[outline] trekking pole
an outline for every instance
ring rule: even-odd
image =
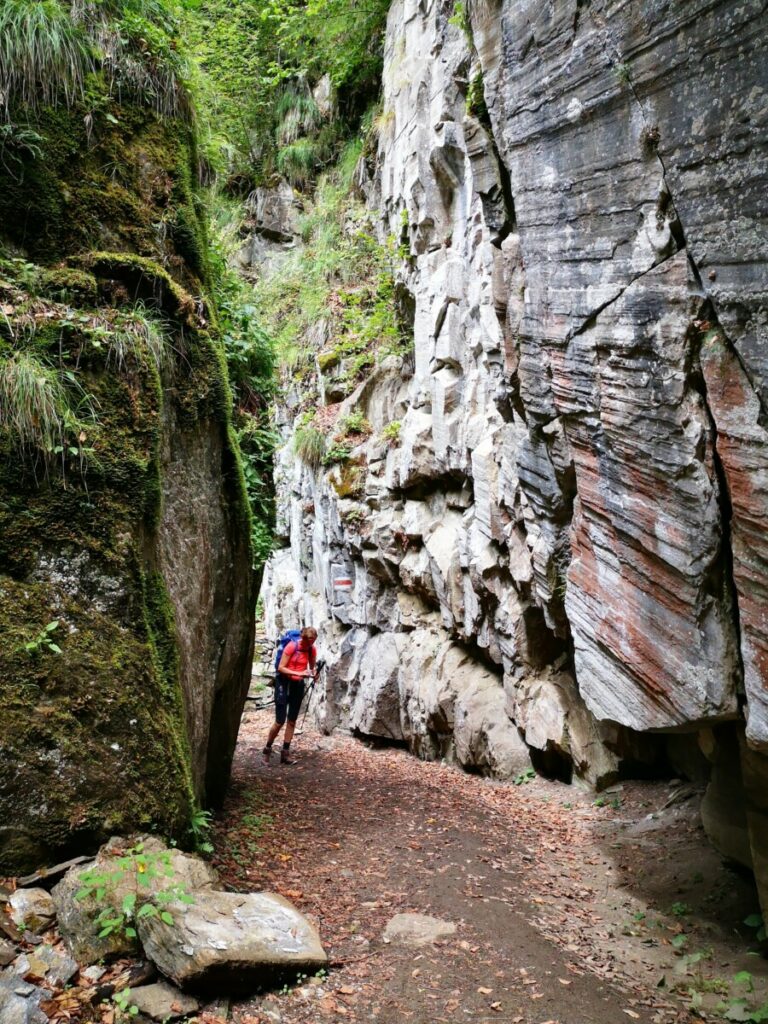
[[[303,732],[304,725],[312,700],[316,683],[314,676],[309,688],[309,696],[305,706],[303,716],[299,727],[296,734],[301,735]],[[325,663],[321,661],[322,662],[318,662],[318,675],[324,671]]]

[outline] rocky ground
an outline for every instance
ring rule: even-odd
[[[623,784],[597,798],[589,791],[537,778],[498,783],[436,763],[421,762],[398,748],[376,748],[344,735],[322,736],[307,728],[296,742],[297,765],[262,767],[259,754],[272,712],[249,710],[241,733],[232,792],[217,828],[215,862],[230,887],[243,890],[268,888],[283,893],[316,922],[331,960],[330,974],[306,980],[296,988],[235,1004],[233,1011],[237,1024],[307,1024],[325,1020],[394,1022],[499,1021],[527,1024],[601,1024],[628,1019],[658,1024],[702,1019],[763,1020],[758,1010],[768,999],[768,972],[753,929],[742,922],[758,908],[752,883],[722,864],[707,842],[697,818],[698,791],[677,781]],[[419,949],[384,939],[389,920],[400,913],[420,913],[455,925],[455,932]]]
[[[166,925],[136,920],[144,955],[126,931],[97,940],[87,905],[70,898],[86,865],[78,864],[48,893],[55,880],[51,871],[31,880],[5,879],[0,894],[0,1024],[163,1024],[184,1018],[192,1024],[286,1024],[320,1024],[324,1021],[430,1024],[459,1021],[523,1024],[611,1024],[628,1019],[651,1024],[768,1020],[768,969],[753,881],[723,864],[705,838],[698,815],[699,790],[678,780],[622,783],[601,794],[523,773],[503,783],[342,734],[323,736],[308,724],[295,741],[296,765],[262,764],[260,752],[273,710],[250,704],[244,717],[230,797],[214,828],[213,867],[150,838],[143,844],[148,872],[168,865],[193,898],[187,908],[175,905]],[[277,947],[296,945],[295,928],[318,929],[323,946],[293,986],[272,979],[272,990],[243,1000],[265,976],[244,972],[264,968],[263,949],[250,950],[255,928],[242,929],[244,908],[261,889],[279,893],[307,918],[276,897],[281,913],[296,915]],[[115,840],[99,854],[108,875],[127,840]]]

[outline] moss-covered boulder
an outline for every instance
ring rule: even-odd
[[[132,87],[114,88],[120,68],[104,69],[94,58],[81,85],[52,103],[52,90],[42,91],[40,102],[10,97],[6,137],[33,140],[0,165],[0,874],[34,867],[69,851],[81,851],[115,833],[151,829],[184,840],[195,809],[222,798],[250,673],[255,595],[250,546],[250,517],[231,419],[231,393],[208,290],[207,240],[198,186],[194,126],[188,112],[161,111]],[[146,33],[132,57],[157,72],[159,57],[146,54]],[[111,37],[116,46],[128,46],[119,25]]]

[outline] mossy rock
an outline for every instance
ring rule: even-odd
[[[208,795],[222,796],[250,671],[254,598],[250,556],[250,514],[230,416],[231,398],[220,346],[205,332],[186,327],[169,340],[170,359],[159,370],[150,357],[116,368],[105,350],[87,345],[86,328],[62,327],[61,308],[52,305],[31,343],[41,355],[59,358],[89,396],[98,416],[79,441],[89,452],[85,465],[63,454],[49,464],[29,453],[22,457],[7,430],[0,437],[0,763],[0,798],[0,821],[14,821],[14,830],[0,830],[0,868],[11,872],[37,866],[43,850],[46,857],[93,845],[112,833],[152,827],[183,838],[194,806]],[[178,625],[190,617],[184,581],[198,571],[213,578],[208,587],[213,605],[201,628],[180,635]],[[212,693],[189,692],[180,662],[193,663],[200,651],[214,667],[202,684]],[[138,264],[175,307],[178,286],[143,263]],[[56,651],[36,640],[54,620]],[[213,537],[196,535],[211,519],[208,509],[218,509]],[[175,508],[173,521],[162,514],[166,505]],[[56,766],[56,779],[48,781],[51,762]],[[195,477],[184,483],[188,467]]]
[[[86,396],[96,416],[65,428],[66,439],[56,454],[24,450],[8,430],[0,430],[0,874],[25,870],[68,852],[82,852],[114,833],[156,829],[184,840],[195,805],[223,798],[252,661],[254,589],[250,545],[250,515],[231,417],[232,400],[222,346],[203,298],[208,280],[208,243],[199,191],[194,127],[186,120],[159,117],[144,105],[110,98],[102,73],[90,75],[83,104],[9,112],[13,121],[32,124],[43,141],[11,175],[0,167],[0,234],[10,257],[0,265],[18,324],[0,324],[0,361],[22,345],[67,381],[75,403]],[[136,303],[159,311],[167,336],[167,356],[157,361],[139,350],[128,360],[109,359],[109,329]],[[53,645],[40,639],[55,621]]]
[[[98,292],[97,281],[93,274],[67,267],[57,267],[39,270],[37,291],[41,296],[78,307],[84,307],[96,305]]]
[[[85,119],[93,112],[86,106],[43,108],[34,115],[34,128],[43,139],[41,157],[26,153],[16,175],[0,174],[0,223],[6,239],[42,264],[56,263],[74,254],[100,250],[133,252],[161,263],[189,290],[199,292],[207,280],[207,230],[196,186],[197,151],[193,128],[188,123],[160,118],[145,107],[103,99],[108,91],[97,75],[93,90],[101,111],[88,132]],[[11,117],[25,123],[30,117],[28,110],[11,111]],[[164,233],[157,232],[158,222],[168,226]]]
[[[196,326],[196,309],[195,300],[164,269],[151,259],[130,253],[92,252],[73,258],[71,262],[77,267],[82,268],[100,280],[103,297],[113,304],[134,305],[138,300],[155,306],[167,315],[190,326]]]
[[[341,357],[340,353],[336,349],[328,351],[320,352],[317,357],[318,368],[321,373],[325,373],[329,370],[339,365]]]

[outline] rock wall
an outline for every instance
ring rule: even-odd
[[[5,407],[0,410],[0,872],[11,873],[41,866],[67,851],[80,852],[114,833],[155,826],[184,840],[195,808],[223,798],[252,662],[254,585],[250,546],[250,517],[230,419],[232,401],[225,366],[205,302],[206,237],[197,209],[194,131],[188,123],[157,116],[141,104],[105,98],[111,122],[90,127],[83,108],[48,108],[40,114],[41,148],[3,168],[0,207],[0,373],[5,400],[14,367],[35,366],[39,388],[70,403],[51,440],[33,427],[25,438]]]
[[[448,756],[469,767],[509,776],[526,762],[524,740],[538,765],[600,784],[624,772],[666,761],[696,774],[704,757],[714,764],[709,802],[711,834],[729,831],[717,811],[733,777],[741,779],[742,859],[754,858],[764,886],[766,745],[766,439],[764,433],[768,145],[765,3],[727,0],[684,4],[479,0],[453,15],[450,3],[396,0],[390,12],[377,154],[360,165],[358,180],[385,236],[395,236],[407,250],[399,270],[399,297],[413,317],[413,357],[384,360],[338,411],[362,410],[374,429],[352,455],[365,477],[356,495],[339,486],[341,469],[313,474],[299,466],[287,442],[278,471],[286,548],[273,557],[264,592],[271,629],[309,619],[320,627],[332,664],[321,719],[406,743],[423,756]],[[291,436],[290,400],[282,424]]]

